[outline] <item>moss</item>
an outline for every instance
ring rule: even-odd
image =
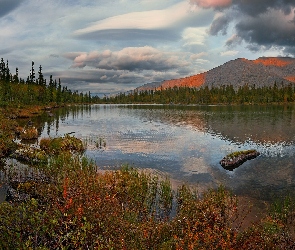
[[[241,156],[250,154],[258,152],[256,150],[252,149],[250,150],[236,151],[229,154],[224,158],[233,158]]]

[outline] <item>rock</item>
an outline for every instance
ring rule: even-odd
[[[253,159],[260,155],[260,154],[258,151],[254,150],[244,150],[246,151],[241,151],[235,152],[224,157],[220,162],[221,166],[227,170],[233,171],[232,170],[238,167],[248,160]]]

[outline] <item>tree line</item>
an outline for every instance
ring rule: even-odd
[[[37,73],[35,70],[33,61],[31,65],[29,76],[25,79],[20,78],[18,72],[18,67],[13,74],[9,68],[9,63],[7,59],[6,63],[3,58],[1,58],[0,65],[0,105],[3,106],[11,104],[15,104],[44,105],[52,103],[60,104],[67,103],[91,103],[96,101],[97,97],[92,97],[90,92],[84,94],[77,91],[72,91],[65,86],[61,86],[61,79],[55,80],[51,74],[48,81],[44,77],[42,70],[42,66],[40,65]]]
[[[76,91],[72,91],[65,86],[61,86],[61,79],[56,80],[50,75],[49,80],[45,79],[42,70],[41,64],[36,73],[33,61],[31,65],[29,74],[26,79],[19,78],[18,67],[13,74],[9,68],[9,62],[1,58],[0,63],[0,106],[14,104],[45,105],[55,103],[59,105],[67,103],[148,103],[171,104],[257,104],[278,103],[295,102],[295,84],[287,84],[274,82],[273,86],[264,86],[246,85],[235,87],[232,85],[224,85],[220,87],[214,86],[207,86],[198,88],[184,87],[175,87],[164,89],[163,88],[150,90],[141,91],[135,90],[128,93],[120,93],[115,96],[106,96],[102,99],[97,96],[91,96],[90,92],[84,93]]]
[[[279,84],[275,82],[272,86],[263,86],[261,87],[245,85],[236,88],[232,85],[224,85],[220,87],[215,87],[213,86],[209,88],[208,86],[198,88],[184,87],[176,87],[164,89],[159,89],[140,91],[135,90],[127,94],[125,93],[121,93],[113,97],[104,97],[102,102],[109,103],[144,103],[179,104],[257,104],[278,103],[295,102],[295,85],[291,84],[284,84],[283,82]]]

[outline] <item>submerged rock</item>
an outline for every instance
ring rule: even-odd
[[[260,154],[258,151],[254,150],[246,150],[244,151],[238,151],[230,154],[224,157],[220,162],[221,166],[227,170],[233,171],[232,170],[238,167],[248,160],[253,159],[260,155]]]

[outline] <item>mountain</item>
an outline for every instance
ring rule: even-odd
[[[246,84],[250,85],[250,86],[255,84],[257,87],[266,86],[272,86],[275,82],[279,84],[283,82],[284,84],[295,83],[295,58],[283,57],[261,57],[255,60],[250,60],[243,58],[239,58],[225,63],[206,72],[184,78],[168,80],[156,83],[146,84],[136,89],[139,91],[171,88],[175,86],[180,87],[195,87],[206,86],[210,87],[214,86],[216,87],[224,85],[232,85],[237,88]]]

